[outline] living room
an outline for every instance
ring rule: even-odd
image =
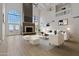
[[[64,56],[69,55],[69,56],[72,55],[79,55],[79,49],[78,51],[79,45],[79,27],[78,29],[79,21],[79,11],[78,13],[79,7],[79,3],[3,3],[1,4],[0,2],[0,41],[1,43],[0,48],[1,46],[0,51],[0,55],[4,55],[11,56],[9,55],[15,56],[19,55],[28,56],[26,55],[32,56],[36,55],[38,56],[42,55],[44,56],[48,55],[46,56],[59,55],[66,55]]]

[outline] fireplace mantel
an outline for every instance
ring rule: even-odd
[[[23,22],[23,33],[21,34],[28,35],[35,34],[35,24],[31,22]],[[32,32],[27,31],[29,32],[26,31],[26,30],[27,28],[32,28]],[[29,29],[29,30],[30,30],[31,29]]]

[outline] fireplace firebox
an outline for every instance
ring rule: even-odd
[[[35,33],[35,24],[30,22],[23,22],[23,33],[21,34],[26,35],[36,34]]]
[[[25,32],[29,33],[30,31],[30,33],[34,32],[33,26],[25,26]]]

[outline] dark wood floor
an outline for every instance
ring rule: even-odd
[[[79,43],[71,42],[72,41],[68,42],[65,42],[63,46],[62,48],[62,46],[58,48],[58,47],[49,46],[48,41],[49,40],[42,40],[40,41],[40,45],[35,46],[30,44],[27,40],[23,39],[22,36],[9,36],[8,38],[1,42],[3,43],[0,43],[0,55],[5,56],[79,56]]]

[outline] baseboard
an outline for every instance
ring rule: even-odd
[[[64,42],[69,42],[78,43],[79,45],[79,41],[76,41],[71,39]]]

